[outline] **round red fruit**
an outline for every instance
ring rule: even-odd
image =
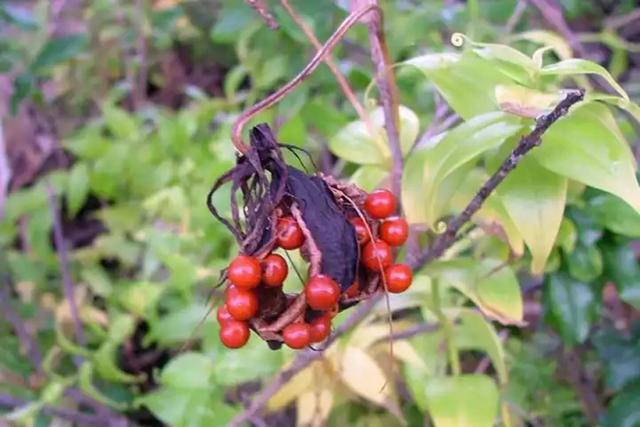
[[[391,293],[401,293],[407,290],[410,286],[412,282],[413,276],[411,268],[407,265],[403,264],[396,264],[389,267],[385,270],[385,279],[388,291]]]
[[[258,310],[258,299],[253,291],[240,288],[229,288],[227,292],[226,300],[225,304],[229,313],[235,320],[244,321],[249,319],[255,316]]]
[[[311,334],[310,326],[305,323],[292,323],[285,327],[282,333],[284,342],[286,345],[293,349],[302,349],[310,344]]]
[[[294,218],[290,217],[283,217],[278,219],[276,230],[278,245],[284,249],[289,250],[300,248],[304,242],[304,235],[300,227]]]
[[[238,255],[231,263],[227,272],[228,277],[231,283],[240,288],[250,289],[255,287],[261,282],[261,267],[259,261],[254,257],[243,255]]]
[[[305,286],[305,295],[307,303],[313,310],[329,310],[335,306],[338,301],[340,294],[340,288],[336,282],[326,275],[317,275],[312,277]]]
[[[389,190],[376,190],[375,191],[367,195],[364,206],[366,211],[372,218],[379,219],[385,218],[393,214],[396,209],[396,198]]]
[[[374,271],[379,271],[391,265],[392,261],[392,253],[391,248],[384,240],[377,240],[368,243],[364,248],[362,252],[362,261],[367,268]]]
[[[331,317],[328,315],[324,315],[317,318],[310,323],[310,342],[315,343],[323,341],[328,337],[331,331]]]
[[[221,325],[227,322],[227,321],[234,320],[233,316],[230,314],[227,308],[226,304],[223,304],[218,307],[217,312],[217,316],[216,316],[218,321]]]
[[[224,346],[233,349],[239,348],[245,345],[249,339],[250,333],[248,325],[244,322],[236,320],[230,320],[220,326],[219,336],[220,340]]]
[[[357,240],[360,245],[364,245],[368,242],[370,238],[369,229],[365,222],[362,218],[358,217],[354,217],[349,220],[355,229],[356,235]]]
[[[407,239],[409,230],[408,224],[405,219],[398,217],[394,217],[386,220],[381,224],[379,232],[380,238],[391,246],[395,247],[403,245]]]
[[[262,261],[262,279],[265,285],[276,287],[281,286],[288,274],[288,266],[284,258],[277,254],[270,254]]]

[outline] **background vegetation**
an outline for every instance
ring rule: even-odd
[[[267,410],[247,420],[254,425],[584,426],[639,426],[640,420],[640,190],[637,183],[638,129],[640,89],[640,10],[634,1],[399,0],[382,2],[385,29],[400,92],[401,143],[405,157],[402,197],[406,215],[418,236],[413,247],[432,241],[452,214],[459,212],[541,113],[560,101],[560,87],[587,87],[587,100],[549,130],[542,142],[490,198],[447,257],[420,270],[410,291],[391,300],[396,336],[390,353],[385,302],[374,306],[366,318],[268,399]],[[218,324],[206,311],[221,297],[212,286],[236,250],[232,237],[207,211],[204,200],[212,182],[235,162],[229,131],[237,114],[290,80],[315,52],[308,39],[277,1],[268,2],[281,29],[272,31],[246,3],[235,0],[100,0],[0,1],[0,369],[0,425],[147,425],[202,426],[225,425],[244,410],[264,384],[296,356],[291,350],[271,351],[255,337],[240,351],[225,350],[218,341]],[[368,190],[387,184],[391,157],[385,141],[365,25],[353,28],[332,54],[380,134],[373,137],[323,65],[302,86],[254,120],[272,123],[281,141],[309,149],[320,170],[351,181]],[[326,40],[348,13],[345,2],[290,1],[321,40]],[[228,193],[219,195],[217,205],[228,208]],[[350,318],[349,310],[338,315],[336,325]],[[285,285],[292,290],[300,287],[293,279]]]

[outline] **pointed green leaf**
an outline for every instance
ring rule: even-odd
[[[481,350],[488,354],[497,373],[499,383],[503,385],[507,383],[508,377],[503,346],[493,325],[484,318],[481,313],[468,309],[463,309],[458,316],[459,323],[455,324],[454,335],[456,346],[459,350]]]
[[[35,73],[39,72],[72,58],[86,49],[88,45],[88,38],[84,35],[76,34],[49,39],[38,53],[30,66],[31,71]]]
[[[489,149],[495,148],[520,129],[519,118],[502,113],[494,112],[478,116],[458,126],[447,133],[433,145],[419,148],[406,162],[403,180],[403,204],[409,223],[425,223],[432,227],[439,218],[445,213],[453,193],[460,184],[478,156]]]
[[[611,193],[623,199],[636,210],[640,212],[640,188],[635,176],[635,162],[630,149],[608,108],[603,104],[591,102],[579,105],[573,108],[565,119],[561,119],[550,128],[543,137],[541,146],[532,151],[530,155],[536,159],[542,166],[554,172],[585,184]]]
[[[620,246],[607,242],[603,247],[603,255],[606,271],[606,276],[612,279],[619,293],[621,299],[636,308],[640,310],[640,265],[637,261],[635,251],[629,246]]]
[[[589,199],[588,203],[590,212],[600,224],[615,233],[634,238],[640,238],[640,213],[633,210],[630,206],[619,199],[609,194],[602,193]]]
[[[201,389],[208,390],[211,386],[210,381],[214,371],[214,363],[212,359],[203,354],[191,352],[184,353],[173,359],[163,368],[160,378],[160,382],[164,385],[181,388],[190,389]]]
[[[70,217],[74,217],[84,204],[88,195],[89,189],[89,170],[86,163],[80,162],[74,166],[70,172],[67,184],[67,189],[66,193],[67,197],[67,203],[68,213]]]
[[[523,316],[523,305],[522,296],[519,284],[514,272],[509,266],[498,260],[486,259],[479,261],[469,258],[459,258],[452,260],[433,262],[425,268],[424,272],[434,278],[438,279],[455,288],[473,301],[484,314],[505,324],[521,324]]]
[[[545,298],[548,309],[548,320],[558,331],[565,342],[575,345],[581,343],[587,338],[592,323],[595,319],[596,311],[595,291],[592,286],[574,279],[565,273],[561,272],[547,277],[544,287]]]
[[[543,168],[532,158],[525,157],[520,163],[516,169],[511,172],[497,190],[505,208],[523,238],[532,255],[532,262],[531,269],[534,274],[539,274],[543,271],[546,260],[551,252],[559,230],[563,215],[566,198],[567,184],[567,179]]]
[[[588,60],[575,58],[565,60],[543,67],[541,71],[541,75],[575,75],[594,74],[603,78],[619,93],[621,97],[627,100],[629,99],[627,94],[606,69],[600,65],[594,62]]]
[[[391,154],[388,147],[387,138],[384,128],[384,116],[382,108],[378,107],[369,114],[369,120],[376,135],[371,135],[367,126],[363,121],[359,120],[349,123],[339,131],[329,142],[329,148],[336,156],[358,164],[376,165],[387,166],[391,160]],[[407,153],[414,143],[417,137],[419,129],[419,120],[415,113],[407,107],[399,106],[400,122],[400,143],[403,153]]]
[[[532,30],[517,34],[512,38],[515,40],[528,40],[532,42],[552,48],[560,59],[568,59],[572,57],[572,51],[570,46],[562,37],[555,33],[543,30]]]
[[[429,379],[426,385],[427,406],[435,427],[492,427],[498,415],[499,395],[495,382],[489,376],[474,374],[449,377],[434,377]]]
[[[447,53],[429,54],[409,59],[403,63],[414,66],[422,71],[442,95],[453,110],[466,120],[480,114],[496,111],[498,107],[495,97],[495,86],[513,84],[513,79],[496,68],[496,63],[483,58],[469,49],[462,54]]]

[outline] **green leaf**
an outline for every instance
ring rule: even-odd
[[[640,263],[637,261],[635,251],[628,245],[615,245],[611,243],[605,243],[602,248],[605,266],[606,270],[605,275],[611,279],[614,283],[621,299],[637,309],[640,309]]]
[[[545,299],[548,309],[548,320],[555,328],[565,342],[575,345],[581,343],[587,338],[592,324],[597,314],[597,309],[594,289],[590,285],[574,279],[565,273],[559,272],[546,277],[544,288]]]
[[[580,245],[570,252],[566,254],[566,260],[569,272],[572,277],[584,282],[590,282],[599,277],[603,269],[603,261],[602,256],[599,250],[596,246],[584,246]]]
[[[559,58],[564,60],[572,57],[572,51],[570,45],[565,40],[565,39],[553,32],[542,30],[532,30],[516,34],[513,38],[515,40],[526,40],[552,48],[558,56]]]
[[[582,103],[571,110],[565,118],[558,121],[543,136],[541,145],[530,153],[543,167],[559,174],[613,194],[623,199],[636,210],[640,212],[640,188],[635,176],[635,162],[630,149],[616,124],[614,117],[605,105],[598,103]]]
[[[435,223],[445,213],[453,193],[461,183],[471,167],[480,154],[499,145],[520,129],[519,119],[503,113],[494,112],[478,116],[458,126],[447,133],[433,145],[421,147],[407,159],[403,176],[403,186],[402,201],[409,223],[425,223],[433,228]]]
[[[452,260],[433,262],[426,267],[424,272],[434,278],[441,280],[446,284],[454,287],[474,302],[479,309],[486,315],[505,324],[521,324],[523,316],[523,304],[521,292],[516,276],[511,268],[499,260],[487,259],[479,261],[469,258],[460,258]]]
[[[88,46],[88,40],[86,36],[76,34],[49,39],[35,57],[30,66],[30,70],[34,73],[43,71],[62,62],[66,61],[76,56],[85,50]]]
[[[135,138],[139,135],[138,124],[134,117],[123,109],[107,104],[103,106],[103,118],[108,129],[116,138],[123,139]]]
[[[505,356],[502,344],[493,325],[484,318],[480,312],[467,309],[463,309],[458,316],[459,321],[454,328],[454,338],[456,346],[459,350],[481,350],[488,354],[497,373],[498,378],[500,385],[505,385],[508,380],[507,368],[505,361]]]
[[[489,376],[475,374],[469,374],[451,377],[434,377],[429,379],[426,385],[427,406],[435,427],[492,427],[498,415],[499,394],[495,383]]]
[[[196,338],[200,335],[200,329],[210,327],[213,319],[204,317],[209,313],[208,307],[203,304],[194,304],[182,309],[176,309],[152,323],[149,333],[145,338],[145,345],[154,341],[161,345],[174,345],[183,342],[191,337]],[[203,323],[198,330],[196,329],[201,322]]]
[[[192,391],[167,387],[160,387],[160,388],[137,398],[134,403],[137,406],[142,405],[147,407],[155,416],[168,425],[177,426],[184,417],[192,394],[203,393],[199,390]]]
[[[89,172],[87,164],[83,162],[78,162],[71,170],[69,174],[69,178],[67,182],[67,188],[66,192],[67,198],[67,205],[69,217],[74,217],[83,206],[87,198],[89,191]]]
[[[363,121],[359,120],[349,123],[339,131],[329,142],[329,148],[336,156],[358,164],[364,164],[386,166],[390,165],[391,155],[388,146],[386,133],[384,129],[384,116],[382,108],[378,107],[369,114],[369,119],[375,134],[371,135],[367,126]],[[419,121],[415,113],[410,109],[404,106],[399,106],[400,122],[400,143],[403,153],[407,153],[415,142],[419,129]]]
[[[146,281],[142,281],[132,283],[127,285],[123,284],[119,286],[118,297],[120,304],[133,314],[144,318],[154,311],[158,300],[162,294],[163,288],[160,284]]]
[[[620,394],[616,395],[609,404],[602,423],[602,427],[637,427],[640,423],[640,391],[640,382],[636,382],[623,390]]]
[[[535,274],[540,274],[543,270],[547,259],[552,249],[557,236],[563,216],[567,187],[567,179],[542,168],[533,158],[525,157],[517,168],[511,172],[497,190],[505,208],[528,247],[532,255],[531,271]]]
[[[179,388],[208,390],[211,386],[211,381],[214,371],[214,362],[211,358],[199,353],[190,352],[184,353],[173,359],[163,368],[160,378],[160,382],[164,385]]]
[[[404,64],[415,66],[424,73],[442,95],[453,110],[466,120],[478,115],[498,110],[498,106],[495,96],[495,86],[513,84],[513,79],[496,68],[496,62],[484,59],[469,49],[462,54],[448,53],[429,54],[409,59]]]
[[[607,388],[617,391],[635,381],[640,380],[640,322],[636,321],[629,330],[619,331],[610,326],[604,328],[598,331],[593,337],[593,344],[603,364]]]
[[[596,218],[598,222],[611,231],[615,233],[635,238],[640,238],[640,213],[636,212],[627,204],[617,198],[605,193],[601,193],[589,199],[588,204],[590,213]]]
[[[594,62],[588,60],[575,58],[564,60],[544,67],[540,70],[541,75],[560,75],[565,76],[591,74],[597,75],[603,78],[619,93],[621,97],[627,100],[629,99],[627,94],[624,90],[615,80],[604,67]]]
[[[370,192],[375,189],[379,188],[384,179],[388,176],[388,171],[377,166],[365,165],[357,169],[355,173],[351,176],[350,181],[365,191]]]
[[[33,76],[29,74],[19,74],[15,79],[13,83],[13,92],[10,101],[10,109],[12,114],[16,114],[20,103],[29,96],[30,96],[34,88],[34,83]]]

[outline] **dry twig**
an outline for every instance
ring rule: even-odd
[[[264,0],[245,0],[246,3],[255,10],[269,27],[273,30],[280,28],[278,24],[274,17],[269,10]]]

